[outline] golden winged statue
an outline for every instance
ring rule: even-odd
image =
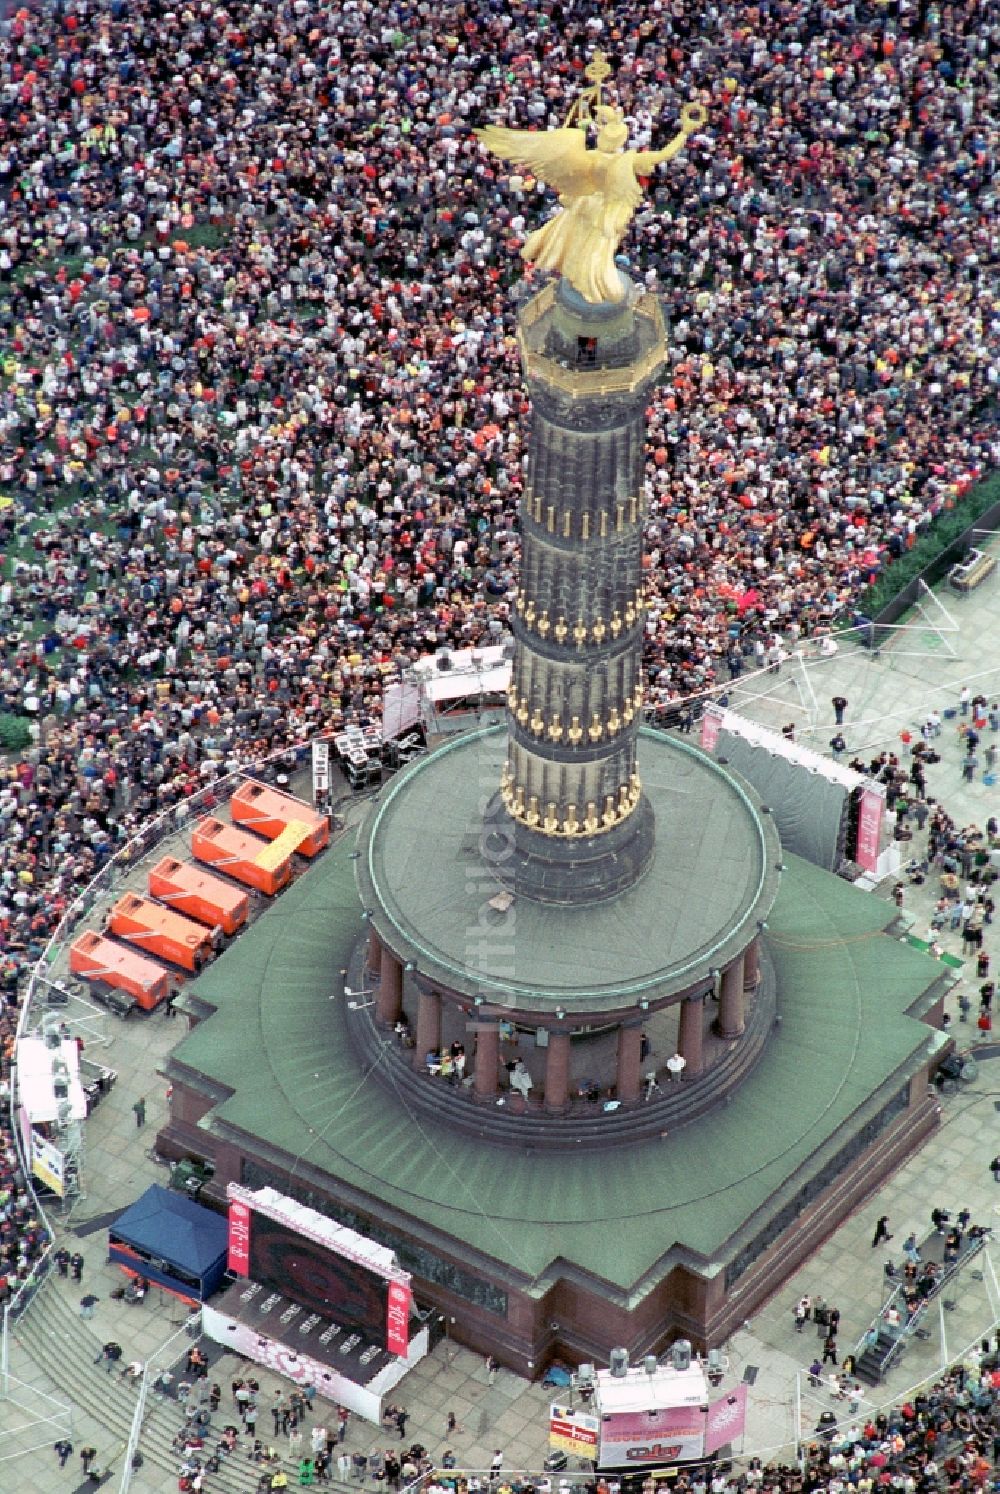
[[[521,251],[521,258],[544,269],[557,270],[588,303],[617,302],[625,298],[627,287],[615,263],[616,251],[643,196],[637,179],[652,174],[658,165],[672,159],[707,119],[707,111],[698,104],[687,104],[681,112],[681,130],[663,149],[654,151],[624,150],[629,132],[621,110],[600,101],[600,83],[609,70],[599,53],[586,71],[594,83],[574,106],[564,127],[535,132],[488,125],[474,132],[491,153],[524,166],[559,193],[560,210],[539,229],[529,235]],[[592,120],[596,128],[596,149],[587,148],[585,126]],[[569,124],[576,109],[578,122]]]

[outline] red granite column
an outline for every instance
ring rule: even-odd
[[[749,944],[744,952],[744,990],[749,991],[755,990],[760,980],[760,941],[759,936]]]
[[[641,1085],[641,1062],[640,1055],[642,1032],[641,1025],[623,1025],[618,1030],[616,1095],[619,1100],[626,1103],[636,1101],[639,1097]]]
[[[476,1045],[474,1061],[474,1091],[476,1098],[485,1100],[495,1098],[498,1092],[499,1082],[498,1070],[500,1049],[499,1038],[499,1026],[495,1023],[478,1023],[476,1029]]]
[[[741,1035],[744,1029],[744,962],[742,954],[723,971],[718,1016],[718,1032],[724,1038],[735,1038]]]
[[[382,948],[380,956],[380,982],[376,998],[376,1020],[381,1027],[394,1027],[402,1012],[402,998],[403,974],[401,962],[387,948]]]
[[[381,969],[382,946],[375,928],[370,928],[366,960],[367,968],[374,977],[379,976]]]
[[[428,992],[421,990],[418,995],[415,1050],[413,1057],[413,1066],[419,1070],[425,1069],[427,1052],[439,1051],[441,1043],[441,995],[437,992]]]
[[[690,1078],[699,1074],[703,1066],[703,1042],[704,1000],[702,995],[687,997],[681,1004],[679,1027],[678,1050],[686,1062],[685,1074]]]
[[[568,1104],[570,1076],[570,1033],[563,1031],[550,1031],[545,1070],[544,1103],[546,1110],[558,1112],[564,1110]]]

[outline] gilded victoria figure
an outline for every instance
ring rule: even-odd
[[[657,166],[673,158],[708,117],[702,105],[687,104],[681,112],[681,130],[663,149],[652,151],[624,150],[628,132],[621,109],[599,102],[601,81],[609,69],[598,53],[586,73],[595,82],[576,103],[577,121],[559,128],[543,131],[524,131],[489,125],[474,132],[494,155],[523,165],[558,192],[561,208],[548,222],[528,236],[520,255],[540,268],[559,272],[588,303],[617,302],[624,298],[627,287],[615,263],[615,254],[642,196],[638,178],[649,176]],[[596,128],[596,149],[587,149],[586,125],[592,121]]]

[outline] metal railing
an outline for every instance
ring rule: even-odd
[[[505,1485],[525,1484],[537,1488],[543,1480],[564,1492],[567,1488],[574,1494],[591,1494],[599,1479],[621,1478],[622,1472],[600,1473],[592,1460],[570,1455],[561,1466],[548,1469],[504,1467],[498,1471],[489,1468],[461,1467],[447,1468],[438,1464],[402,1488],[401,1494],[420,1494],[424,1490],[437,1486],[457,1489],[461,1486],[480,1489],[489,1494]],[[707,1474],[719,1471],[719,1462],[711,1457],[701,1457],[673,1466],[689,1475],[701,1470]],[[635,1467],[624,1471],[632,1478],[642,1473],[658,1473],[657,1487],[665,1487],[662,1467],[646,1468]],[[737,1460],[749,1461],[750,1454],[727,1455],[724,1461],[735,1465]]]
[[[953,1367],[963,1365],[971,1355],[978,1350],[983,1338],[993,1334],[1000,1323],[1000,1289],[991,1254],[984,1239],[983,1254],[988,1270],[984,1275],[984,1282],[989,1278],[993,1286],[992,1296],[987,1285],[986,1297],[989,1308],[989,1320],[959,1352],[948,1355],[922,1378],[901,1389],[897,1389],[883,1402],[875,1403],[876,1409],[883,1411],[912,1402],[918,1394],[941,1381]],[[805,1436],[801,1411],[801,1383],[809,1371],[799,1371],[797,1377],[796,1442],[800,1448],[806,1441],[815,1441],[816,1432]],[[836,1434],[856,1421],[855,1413],[847,1411],[832,1423],[832,1429]],[[785,1450],[781,1448],[757,1449],[754,1455],[759,1458],[779,1455]]]
[[[908,1340],[919,1333],[929,1305],[959,1274],[963,1267],[984,1249],[986,1237],[980,1236],[934,1280],[932,1288],[921,1300],[914,1312],[907,1318],[904,1283],[897,1284],[886,1300],[867,1331],[855,1346],[855,1358],[860,1359],[869,1347],[871,1334],[887,1330],[894,1341],[886,1354],[879,1362],[879,1381],[883,1378],[901,1354]],[[895,1310],[901,1319],[898,1325],[890,1325],[886,1315]],[[899,1331],[893,1333],[892,1329],[897,1326]]]
[[[636,356],[620,367],[607,366],[589,371],[584,367],[566,367],[544,353],[538,325],[554,303],[556,292],[554,283],[539,292],[522,311],[519,318],[518,341],[525,377],[540,377],[563,392],[577,398],[630,393],[640,388],[654,376],[667,357],[666,328],[658,298],[648,294],[643,294],[631,309],[642,332],[642,345]]]
[[[200,1325],[201,1312],[199,1307],[180,1328],[159,1346],[148,1358],[139,1377],[137,1399],[124,1456],[119,1494],[126,1494],[130,1487],[134,1464],[139,1445],[150,1387],[164,1369],[168,1368],[175,1355],[169,1352],[179,1339],[195,1337],[196,1325]],[[158,1360],[161,1366],[154,1377],[151,1373]]]

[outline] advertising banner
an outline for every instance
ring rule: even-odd
[[[705,706],[701,720],[700,744],[703,749],[710,752],[716,748],[724,714],[721,708],[712,704]]]
[[[876,871],[879,854],[881,826],[885,800],[881,794],[871,787],[866,787],[861,792],[859,812],[856,862],[866,871],[872,872]]]
[[[553,1403],[550,1407],[549,1445],[552,1449],[596,1462],[600,1425],[599,1419],[570,1407]]]
[[[728,1392],[718,1400],[710,1404],[705,1435],[705,1455],[711,1455],[721,1447],[743,1436],[745,1428],[748,1386],[742,1382],[732,1391]]]
[[[251,1209],[244,1203],[238,1200],[230,1199],[228,1209],[228,1269],[235,1274],[241,1276],[249,1276],[251,1227]]]
[[[703,1456],[706,1414],[701,1405],[685,1407],[666,1407],[649,1411],[631,1411],[604,1416],[601,1423],[600,1466],[609,1468],[694,1460]]]
[[[410,1288],[398,1282],[390,1281],[388,1285],[388,1296],[386,1318],[386,1350],[403,1358],[407,1355],[409,1343],[409,1322],[411,1298]]]
[[[32,1129],[31,1134],[31,1172],[60,1197],[64,1196],[65,1178],[65,1162],[64,1155],[38,1132]]]

